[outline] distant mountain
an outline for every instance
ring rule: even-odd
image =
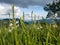
[[[60,18],[54,19],[47,18],[45,19],[36,20],[36,23],[41,22],[41,23],[46,22],[50,24],[51,23],[56,23],[60,22]],[[33,24],[34,22],[34,20],[27,20],[23,22],[26,24]],[[5,19],[1,19],[0,21],[8,21],[13,19],[9,19],[7,18]],[[21,19],[16,18],[16,21],[19,21]]]
[[[41,22],[42,23],[46,22],[50,24],[51,23],[59,23],[60,22],[60,18],[54,19],[46,18],[48,19],[44,19],[36,20],[36,23]],[[32,20],[28,21],[25,21],[25,23],[30,24],[35,22]]]
[[[6,20],[8,21],[9,20],[14,20],[12,19],[7,18],[3,19],[0,20]],[[19,20],[19,18],[15,18],[15,20]]]

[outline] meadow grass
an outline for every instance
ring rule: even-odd
[[[48,23],[41,24],[39,21],[36,25],[36,23],[35,19],[33,24],[29,24],[27,25],[23,22],[25,21],[20,18],[20,26],[18,27],[17,28],[16,21],[14,18],[14,6],[13,4],[12,8],[13,22],[12,20],[13,24],[13,27],[11,27],[12,28],[14,29],[10,30],[10,26],[6,27],[2,24],[1,23],[0,30],[0,45],[60,45],[60,25],[58,26],[57,24],[51,25],[53,24],[46,24]]]

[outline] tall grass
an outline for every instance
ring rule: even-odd
[[[12,5],[12,13],[13,19],[12,23],[13,21],[13,26],[10,28],[14,28],[12,29],[9,28],[11,27],[6,28],[2,23],[2,27],[0,27],[0,45],[60,45],[60,24],[59,26],[56,24],[52,25],[53,24],[46,24],[48,23],[41,24],[39,21],[36,25],[36,20],[34,20],[34,24],[29,25],[31,24],[27,25],[26,25],[22,19],[20,17],[20,26],[18,27],[17,28],[16,21],[14,18],[14,5]],[[23,15],[24,15],[24,14],[23,13]],[[32,14],[31,13],[31,15],[32,15]],[[24,19],[24,18],[23,17],[23,19]],[[54,25],[55,25],[55,26],[54,27]],[[57,25],[57,28],[56,26]]]

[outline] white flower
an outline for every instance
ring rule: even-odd
[[[41,25],[40,28],[43,28]]]
[[[52,26],[54,27],[54,28],[58,26],[56,24]]]
[[[41,26],[36,29],[42,29],[44,27]]]
[[[9,32],[12,32],[12,29],[10,29]]]
[[[14,28],[15,27],[11,27],[9,30],[9,32],[13,32],[12,31]]]
[[[39,27],[36,29],[41,29]]]
[[[13,24],[11,22],[9,26],[13,26]]]

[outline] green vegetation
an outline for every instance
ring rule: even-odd
[[[13,22],[12,20],[13,24],[13,27],[8,26],[10,27],[6,27],[2,24],[1,23],[0,30],[0,45],[60,45],[60,23],[59,25],[55,24],[54,25],[45,23],[43,24],[42,24],[39,22],[36,24],[34,20],[34,24],[27,25],[23,23],[25,22],[21,19],[20,20],[20,26],[18,27],[17,28],[16,21],[14,18],[14,11],[12,12],[13,14],[12,13],[13,17]],[[14,10],[14,4],[12,7],[12,10]]]
[[[45,11],[49,11],[48,12],[47,18],[51,16],[52,14],[49,16],[49,13],[52,12],[55,17],[56,12],[58,15],[58,11],[60,11],[60,0],[59,1],[57,0],[55,1],[57,2],[53,1],[53,3],[51,3],[47,4],[44,8]],[[58,16],[60,16],[59,14]]]

